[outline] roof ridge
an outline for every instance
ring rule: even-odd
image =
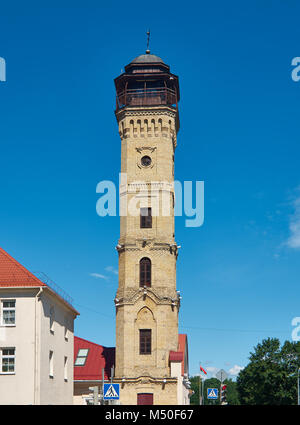
[[[107,348],[115,349],[115,347],[109,347],[101,345],[85,339],[74,335],[74,338],[79,339],[83,341],[88,342],[90,344],[94,345],[98,347]]]

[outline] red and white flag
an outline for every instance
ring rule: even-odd
[[[206,376],[207,373],[204,369],[204,367],[203,369],[200,365],[200,371],[202,371]]]

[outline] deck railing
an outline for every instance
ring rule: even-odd
[[[177,98],[175,90],[168,88],[148,88],[144,89],[127,89],[123,91],[118,94],[116,100],[117,100],[116,105],[117,110],[118,110],[126,106],[155,106],[162,105],[177,106]]]
[[[34,275],[40,280],[47,285],[70,305],[73,306],[73,298],[65,291],[44,273],[42,272],[33,272]]]

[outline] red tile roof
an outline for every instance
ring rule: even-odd
[[[71,308],[76,315],[79,315],[78,311],[74,308],[70,302],[54,288],[48,285],[38,278],[24,267],[0,247],[0,288],[5,288],[38,287],[44,287],[57,297],[63,302],[67,304],[69,308]]]
[[[186,353],[188,348],[187,345],[187,335],[185,334],[179,334],[178,337],[178,351],[180,351],[183,353],[182,370],[182,375],[184,375],[185,371],[185,366],[188,367],[188,365],[185,365],[185,361],[188,359],[185,359],[185,353]],[[188,356],[188,353],[187,354]]]
[[[0,287],[33,287],[48,286],[41,281],[13,258],[5,251],[0,247]]]
[[[172,362],[182,362],[184,357],[183,354],[183,352],[178,351],[174,352],[176,351],[170,351],[169,358],[171,363]]]
[[[110,379],[111,373],[111,368],[115,362],[115,347],[105,347],[75,336],[74,339],[74,364],[79,350],[80,349],[89,349],[86,361],[83,366],[74,366],[74,380],[102,380],[102,369],[104,369],[104,379],[106,380]]]

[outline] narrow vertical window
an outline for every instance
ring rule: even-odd
[[[54,363],[53,356],[53,351],[50,350],[49,353],[49,377],[52,378],[54,377],[54,372],[53,361]]]
[[[15,325],[15,309],[16,311],[15,305],[16,301],[14,300],[3,300],[1,304],[1,324],[4,326],[10,326]]]
[[[1,373],[6,374],[11,374],[15,373],[15,348],[2,348],[0,351],[1,357],[0,355]]]
[[[150,208],[141,208],[140,211],[140,228],[152,228],[152,209]]]
[[[65,316],[64,321],[64,337],[67,342],[68,340],[68,320],[67,316]]]
[[[68,367],[68,360],[66,356],[64,358],[64,380],[67,381],[68,379],[67,369]]]
[[[172,155],[172,174],[174,177],[174,155]]]
[[[146,354],[145,355],[151,354],[151,329],[140,329],[140,354],[142,355]]]
[[[140,261],[140,286],[142,287],[144,286],[151,287],[151,260],[148,258],[142,258]]]
[[[54,308],[53,305],[50,309],[50,332],[53,333],[54,333],[54,322],[55,316],[54,312]]]

